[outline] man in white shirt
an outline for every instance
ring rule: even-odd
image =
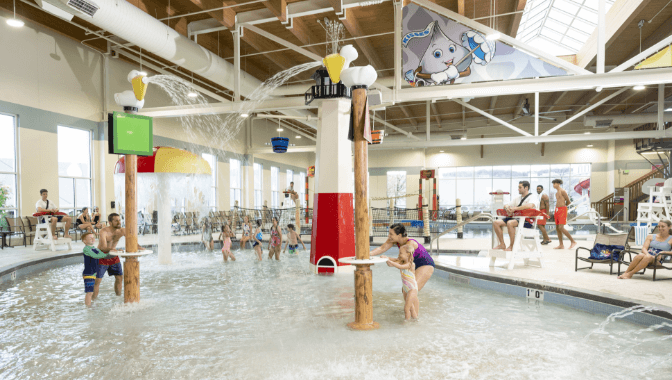
[[[539,205],[539,201],[535,194],[530,192],[530,183],[527,181],[520,181],[518,187],[519,196],[513,199],[511,203],[505,206],[504,208],[508,215],[508,217],[504,219],[499,219],[493,222],[493,228],[500,244],[492,249],[502,249],[511,252],[514,241],[515,235],[515,228],[518,227],[518,220],[512,217],[514,212],[529,209],[538,209]],[[503,233],[503,227],[506,225],[510,239],[510,244],[508,248],[504,242]],[[529,223],[525,221],[524,226],[526,228],[530,228],[533,226]]]
[[[59,211],[55,204],[47,199],[48,195],[48,192],[45,188],[40,190],[41,199],[36,202],[36,212],[41,212],[53,214]],[[69,232],[71,225],[71,220],[70,216],[64,215],[60,215],[58,216],[53,216],[51,219],[51,230],[53,235],[53,239],[57,241],[56,228],[56,223],[63,221],[65,222],[65,229],[64,238],[71,238]]]

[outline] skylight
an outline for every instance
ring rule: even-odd
[[[580,50],[597,26],[598,15],[597,11],[599,0],[528,0],[525,8],[517,34],[517,39],[547,53],[557,56],[575,54]],[[615,0],[606,0],[606,12],[612,6]]]

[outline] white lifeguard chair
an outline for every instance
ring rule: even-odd
[[[665,218],[669,219],[672,215],[672,179],[668,179],[664,181],[663,186],[658,186],[663,179],[655,178],[646,182],[642,187],[642,192],[649,194],[649,202],[638,203],[636,225],[644,224],[650,232],[652,229],[652,224],[656,223]]]
[[[55,240],[53,238],[53,234],[51,230],[51,218],[54,216],[48,215],[38,216],[39,223],[36,227],[33,246],[34,250],[45,248],[51,249],[54,253],[56,250],[56,246],[63,245],[68,245],[68,250],[72,250],[71,238],[59,238]],[[57,222],[55,226],[65,228],[65,223],[63,222]]]
[[[537,223],[538,219],[543,218],[542,214],[535,217],[527,216],[513,216],[518,219],[519,225],[516,229],[516,233],[513,246],[511,251],[489,249],[488,257],[490,258],[490,267],[494,267],[497,258],[508,260],[507,269],[512,270],[514,267],[515,260],[523,259],[524,265],[529,266],[529,259],[535,259],[540,267],[542,267],[542,251],[541,240],[537,228]],[[534,218],[532,228],[523,228],[525,218]]]

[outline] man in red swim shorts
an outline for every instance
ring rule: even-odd
[[[559,246],[553,249],[564,249],[563,240],[563,234],[568,237],[571,243],[569,249],[573,249],[577,244],[576,242],[564,227],[567,223],[567,206],[571,203],[568,194],[562,187],[563,181],[560,179],[554,179],[552,182],[553,186],[556,191],[556,207],[554,215],[559,242]]]

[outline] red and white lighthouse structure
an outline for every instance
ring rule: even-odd
[[[316,151],[315,190],[314,196],[310,261],[311,269],[316,273],[352,273],[355,268],[351,265],[338,262],[340,258],[355,256],[355,246],[353,196],[353,186],[352,142],[348,140],[349,118],[351,103],[350,99],[344,98],[322,99],[318,114],[319,118]]]

